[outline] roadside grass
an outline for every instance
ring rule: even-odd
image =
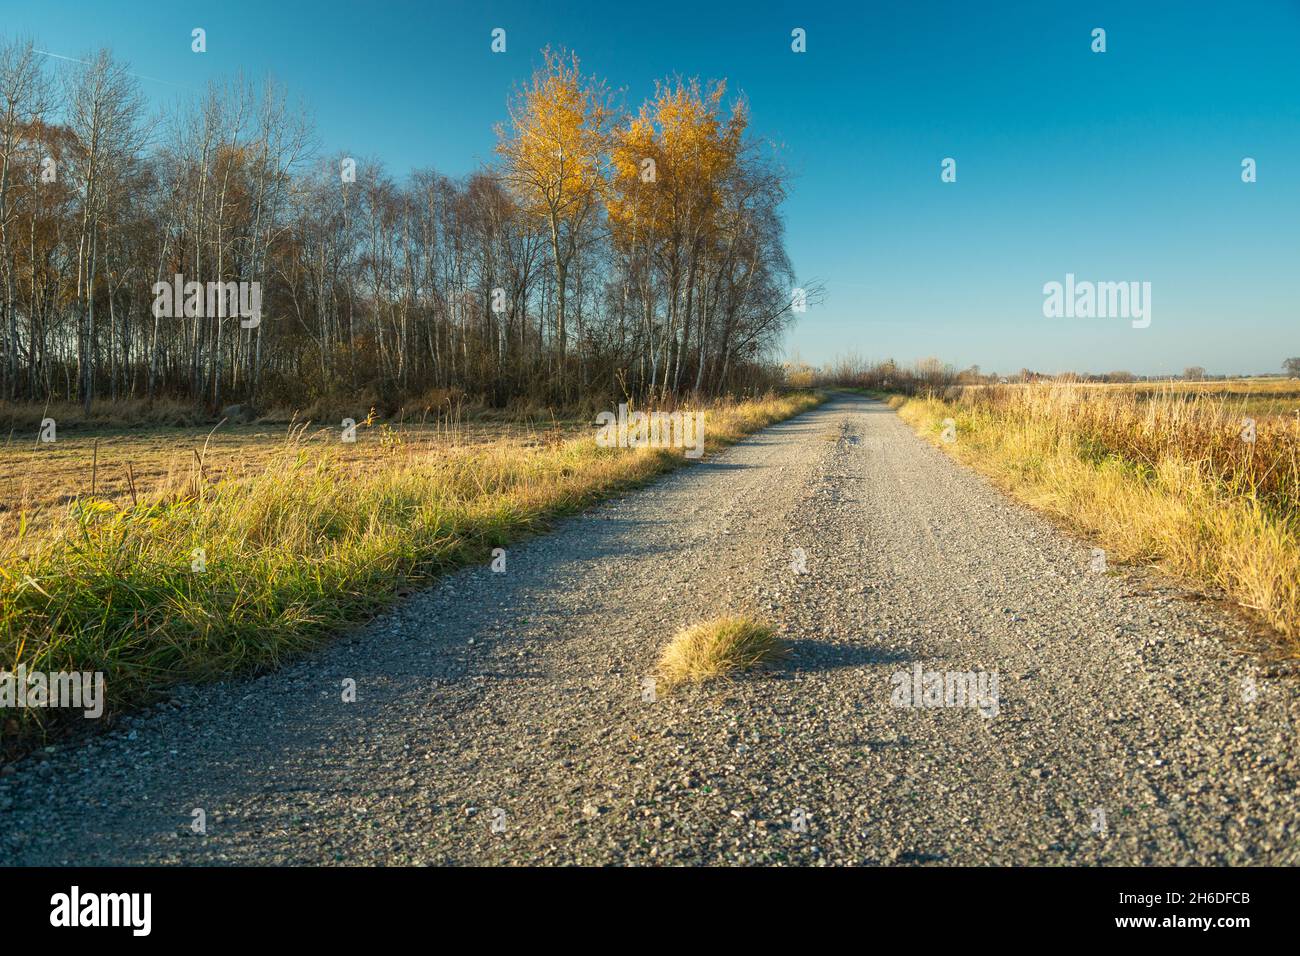
[[[212,477],[199,467],[148,499],[122,501],[81,496],[56,520],[32,529],[21,515],[14,518],[16,535],[0,542],[0,670],[103,671],[110,713],[148,702],[169,685],[274,668],[346,625],[369,617],[400,595],[454,566],[487,561],[491,550],[544,528],[549,520],[645,481],[684,462],[681,450],[598,448],[591,428],[580,437],[558,437],[541,444],[509,438],[493,444],[429,446],[392,445],[386,455],[352,459],[336,444],[288,444],[261,469]],[[803,392],[704,406],[709,451],[817,405],[824,396]],[[39,736],[59,712],[28,709],[4,714],[0,739]]]
[[[734,673],[779,660],[789,652],[787,646],[776,637],[771,627],[744,616],[726,615],[692,625],[681,630],[665,648],[657,664],[657,674],[667,690],[685,683],[697,683],[730,676]]]
[[[1288,638],[1293,653],[1300,649],[1300,426],[1291,416],[1278,415],[1256,419],[1254,442],[1243,439],[1243,408],[1230,395],[1194,390],[1158,395],[1066,385],[1037,385],[963,389],[956,399],[890,397],[890,402],[913,427],[959,459],[990,476],[1017,497],[1094,539],[1114,561],[1153,564],[1182,582],[1223,593]],[[943,420],[952,418],[956,425],[956,441],[940,442]]]

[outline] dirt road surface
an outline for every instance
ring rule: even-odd
[[[1242,652],[1243,622],[1144,570],[1093,571],[1089,543],[1067,537],[913,434],[885,405],[844,396],[509,549],[505,573],[467,568],[309,658],[264,677],[178,691],[172,700],[99,737],[26,759],[0,778],[0,863],[583,864],[1234,864],[1299,862],[1296,680]],[[767,672],[666,694],[642,681],[678,627],[729,610],[751,612],[773,623],[794,647],[789,660]],[[926,707],[931,672],[969,674],[986,698]],[[356,702],[342,700],[347,679],[356,681]]]

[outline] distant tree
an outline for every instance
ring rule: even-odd
[[[1133,383],[1137,378],[1132,372],[1120,370],[1122,371],[1112,371],[1105,376],[1107,381],[1115,383]]]
[[[1206,376],[1206,371],[1203,367],[1195,366],[1185,368],[1183,375],[1184,379],[1190,381],[1203,381]]]
[[[1300,357],[1294,357],[1285,359],[1282,366],[1289,376],[1295,378],[1300,378]]]
[[[927,388],[936,389],[951,385],[956,376],[955,370],[936,357],[929,357],[918,360],[915,366],[915,375]]]

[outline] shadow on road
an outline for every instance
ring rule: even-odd
[[[780,671],[796,671],[808,673],[834,670],[840,668],[903,663],[910,660],[909,656],[896,650],[853,643],[836,643],[814,640],[797,640],[792,642],[791,654],[781,667]]]

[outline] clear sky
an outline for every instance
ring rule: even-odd
[[[382,159],[395,175],[426,165],[456,176],[489,159],[508,91],[530,73],[545,45],[569,47],[636,105],[653,90],[653,80],[675,73],[723,79],[749,97],[754,133],[775,142],[794,177],[786,214],[789,249],[800,280],[825,283],[826,301],[803,314],[786,347],[815,363],[847,351],[908,361],[925,356],[995,370],[1178,372],[1190,364],[1216,372],[1271,372],[1300,347],[1300,2],[1141,2],[905,2],[785,3],[659,0],[376,3],[285,0],[128,3],[0,0],[0,34],[32,36],[43,50],[74,57],[107,45],[150,80],[142,85],[161,104],[218,75],[273,73],[315,116],[322,150]],[[1125,319],[1043,318],[1043,285],[1069,273],[1082,280],[1151,282],[1151,325],[1137,330]],[[206,29],[208,53],[190,52],[190,30]],[[507,30],[507,53],[489,51],[494,26]],[[1242,158],[1256,159],[1258,182],[1242,183]],[[943,158],[957,160],[957,182],[940,182]],[[790,51],[794,27],[807,30],[807,53]],[[1095,27],[1106,29],[1106,53],[1090,50]]]

